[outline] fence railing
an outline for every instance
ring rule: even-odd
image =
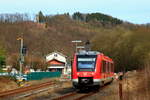
[[[44,78],[48,78],[59,77],[61,76],[61,72],[33,72],[28,74],[27,75],[27,80],[40,80]]]

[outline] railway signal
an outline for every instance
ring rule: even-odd
[[[22,36],[16,39],[20,41],[20,57],[19,61],[20,65],[20,75],[19,75],[21,79],[22,71],[22,69],[24,60],[23,47],[24,47],[23,44],[23,33],[20,35]]]
[[[23,46],[22,51],[23,56],[25,56],[27,51],[27,47],[25,46]]]

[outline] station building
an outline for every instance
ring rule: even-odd
[[[48,69],[50,72],[54,72],[58,71],[62,73],[63,74],[65,74],[67,71],[67,56],[63,55],[62,53],[58,52],[54,51],[56,52],[53,52],[47,55],[46,57],[46,61],[48,65]]]

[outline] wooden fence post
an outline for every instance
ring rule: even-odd
[[[122,88],[122,84],[123,83],[119,82],[119,99],[122,100],[123,100]]]

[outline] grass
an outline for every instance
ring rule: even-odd
[[[150,70],[149,66],[146,66],[145,69],[139,72],[133,72],[127,75],[127,78],[124,80],[123,85],[123,100],[150,100]]]

